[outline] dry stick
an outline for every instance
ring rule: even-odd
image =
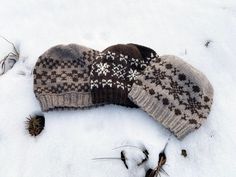
[[[2,67],[3,71],[0,75],[3,75],[5,72],[5,63],[7,59],[10,55],[10,52],[8,55],[3,58],[4,59],[0,61],[1,65],[1,69]]]
[[[124,164],[127,169],[128,169],[128,166],[126,160],[128,160],[125,156],[125,155],[124,151],[121,151],[121,157],[108,157],[94,158],[91,160],[121,160]]]
[[[124,151],[121,151],[121,159],[123,162],[126,168],[128,169],[128,165],[127,164],[125,155]]]
[[[5,72],[5,63],[7,59],[10,55],[13,55],[18,61],[19,57],[19,53],[14,44],[15,43],[13,43],[4,37],[0,35],[0,37],[9,43],[13,46],[13,49],[15,53],[12,52],[8,53],[8,55],[3,58],[4,59],[0,61],[1,65],[1,67],[3,70],[3,71],[0,75],[3,75]],[[16,62],[16,60],[10,59],[10,60],[14,61],[14,62],[13,66]]]
[[[112,150],[118,149],[124,147],[129,147],[136,148],[140,150],[144,153],[145,157],[141,162],[136,165],[139,166],[141,165],[148,160],[149,156],[148,158],[149,154],[149,152],[147,150],[145,146],[144,147],[143,149],[139,147],[132,145],[122,145],[124,146],[120,146],[113,149]]]
[[[121,160],[121,158],[117,157],[104,157],[100,158],[94,158],[91,160]]]
[[[4,37],[5,36],[0,35],[1,39],[2,38],[6,41],[12,45],[17,57],[19,57],[19,53],[14,44],[15,43],[13,43]]]
[[[161,172],[167,175],[168,176],[169,176],[167,172],[163,169],[163,165],[165,165],[167,159],[166,158],[165,151],[169,141],[171,137],[171,135],[170,135],[163,149],[159,154],[159,158],[157,167],[155,167],[152,171],[151,169],[150,175],[149,173],[147,177],[150,177],[161,176],[160,173]]]

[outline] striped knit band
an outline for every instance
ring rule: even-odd
[[[78,93],[75,92],[71,93],[56,94],[38,95],[37,97],[38,99],[42,109],[42,111],[57,110],[58,110],[57,108],[61,109],[80,108],[84,108],[88,107],[92,105],[91,94],[92,93]]]

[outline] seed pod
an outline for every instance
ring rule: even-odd
[[[187,151],[184,149],[181,150],[181,155],[185,157],[187,157]]]
[[[32,115],[34,116],[29,116],[29,118],[27,118],[26,124],[26,128],[31,136],[36,136],[40,134],[44,128],[45,124],[45,119],[43,115]]]

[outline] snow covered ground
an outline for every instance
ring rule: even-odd
[[[146,165],[148,167],[154,167],[158,160],[158,155],[164,146],[170,133],[141,110],[111,105],[86,110],[51,112],[45,114],[46,121],[45,130],[36,138],[30,137],[25,128],[25,121],[27,116],[40,110],[39,104],[33,93],[31,71],[39,55],[51,46],[62,43],[78,43],[95,49],[102,50],[112,44],[133,42],[148,46],[156,50],[158,54],[173,54],[181,57],[206,74],[213,86],[215,91],[214,102],[211,113],[206,123],[198,130],[187,136],[184,140],[180,141],[172,137],[166,150],[168,164],[164,166],[170,177],[236,177],[236,90],[236,49],[236,0],[230,0],[102,0],[98,1],[86,0],[30,0],[12,1],[0,0],[0,34],[20,45],[21,59],[8,73],[0,77],[0,177],[144,177],[144,166],[136,167],[135,163],[144,155],[137,150],[133,149],[127,149],[128,162],[130,169],[125,169],[124,165],[118,160],[93,161],[92,158],[99,157],[118,157],[121,150],[111,150],[115,147],[126,144],[136,145],[143,143],[150,152],[150,159]],[[0,40],[0,53],[1,59],[10,47],[5,41]],[[188,154],[186,158],[180,155],[182,149],[186,149]],[[205,44],[208,40],[212,41],[207,48]],[[18,73],[23,71],[27,74],[23,76]]]

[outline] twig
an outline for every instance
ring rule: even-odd
[[[145,146],[143,144],[143,148],[138,147],[133,145],[124,145],[122,146],[117,147],[113,149],[111,150],[113,150],[125,147],[129,147],[138,149],[142,151],[144,153],[145,157],[146,158],[142,159],[142,161],[136,165],[139,166],[141,165],[149,159],[149,153]]]
[[[12,45],[17,57],[19,57],[19,53],[15,46],[15,44],[10,41],[3,36],[1,34],[0,37],[4,39],[6,41]]]
[[[128,160],[125,155],[125,152],[123,151],[121,151],[121,157],[108,157],[94,158],[91,160],[121,160],[124,164],[127,169],[128,169],[128,166],[126,161]]]
[[[170,139],[171,135],[170,135],[163,149],[159,154],[159,158],[157,166],[153,169],[149,169],[146,173],[146,177],[150,177],[161,176],[160,172],[161,173],[163,173],[167,175],[168,176],[169,176],[167,172],[163,169],[163,164],[164,166],[167,160],[165,152],[167,146]]]
[[[17,61],[18,59],[19,61],[19,52],[15,46],[14,43],[13,43],[4,37],[0,35],[0,37],[12,45],[14,51],[7,54],[0,62],[2,70],[2,73],[1,71],[0,75],[4,75],[2,74],[6,73],[6,62],[7,60],[12,61],[13,61],[12,67],[11,65],[7,70],[11,69]]]

